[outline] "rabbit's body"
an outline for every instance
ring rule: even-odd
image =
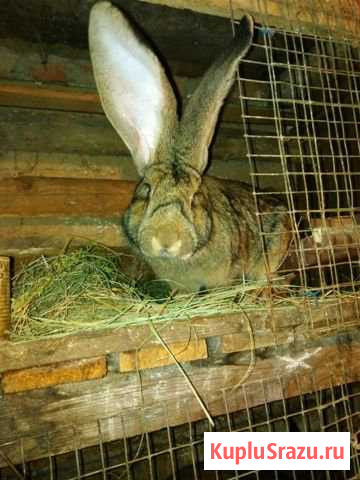
[[[189,196],[186,191],[180,206],[178,190],[182,190],[181,180],[172,188],[176,188],[175,202],[171,190],[171,180],[167,182],[163,179],[166,174],[159,168],[158,173],[161,177],[157,183],[152,177],[152,183],[160,186],[158,194],[162,200],[155,199],[155,203],[159,216],[150,222],[144,211],[140,212],[139,200],[135,197],[134,204],[130,206],[124,218],[124,228],[130,241],[146,259],[158,277],[167,280],[180,290],[196,291],[229,284],[236,279],[256,280],[266,278],[266,274],[277,270],[284,256],[290,239],[289,219],[284,206],[273,197],[266,202],[260,201],[259,209],[265,214],[262,220],[262,231],[270,234],[264,238],[268,264],[264,260],[264,248],[259,231],[259,219],[257,218],[254,197],[249,188],[243,183],[206,176],[203,177],[197,193],[204,202],[203,205],[189,207],[187,200]],[[182,223],[175,219],[173,227],[172,221],[178,208],[189,212],[191,226],[196,222],[197,228],[194,232],[194,246],[190,248],[191,254],[184,250],[181,255],[169,256],[151,255],[151,241],[159,231],[167,233],[167,229],[174,231]],[[176,233],[177,238],[185,238],[187,233],[182,230]],[[148,246],[150,251],[143,251],[139,245]]]
[[[253,19],[245,16],[239,24],[240,32],[233,40],[226,51],[216,60],[206,73],[188,102],[182,116],[178,119],[174,93],[162,67],[153,52],[146,46],[120,11],[106,1],[95,4],[91,13],[89,30],[90,50],[97,85],[105,113],[131,151],[136,166],[142,178],[123,220],[124,229],[130,242],[150,265],[158,277],[169,280],[177,288],[195,291],[228,284],[237,278],[262,279],[276,271],[284,258],[289,241],[289,219],[284,206],[270,196],[259,198],[256,203],[253,193],[243,183],[218,179],[203,175],[208,162],[208,148],[212,138],[220,109],[233,82],[237,66],[250,47],[253,33]]]

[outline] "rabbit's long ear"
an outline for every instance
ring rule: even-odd
[[[180,122],[180,130],[177,139],[177,150],[180,154],[180,158],[190,164],[202,174],[208,162],[208,148],[213,136],[220,109],[233,83],[237,67],[240,61],[246,54],[251,44],[253,35],[253,19],[249,16],[243,16],[239,26],[239,32],[227,49],[211,66],[205,74],[187,104],[182,118]]]
[[[145,167],[153,161],[158,150],[164,152],[164,146],[169,140],[171,134],[177,126],[176,99],[162,67],[156,56],[142,41],[122,13],[109,2],[102,1],[95,4],[91,10],[89,26],[89,41],[90,53],[97,87],[103,108],[109,120],[129,149],[140,174],[142,174]]]

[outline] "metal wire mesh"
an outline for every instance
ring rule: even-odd
[[[360,280],[359,261],[359,171],[357,164],[360,156],[359,141],[359,50],[346,41],[335,41],[330,38],[272,29],[265,23],[257,29],[252,54],[242,62],[239,79],[239,95],[243,110],[243,125],[250,168],[250,176],[257,203],[271,194],[282,197],[292,221],[293,239],[292,247],[293,264],[290,270],[284,266],[283,273],[297,271],[295,283],[305,295],[350,292],[357,292]],[[272,212],[264,212],[258,207],[259,227],[265,246],[271,234],[266,232],[263,226],[266,217],[270,216]]]
[[[134,410],[128,413],[144,424],[144,434],[136,436],[127,435],[127,415],[123,414],[97,420],[92,424],[66,428],[63,433],[72,443],[71,451],[55,454],[53,448],[53,440],[60,432],[49,432],[45,435],[21,438],[0,447],[0,464],[9,464],[0,470],[0,480],[31,479],[70,480],[81,479],[133,480],[152,479],[156,480],[185,479],[267,479],[290,478],[294,479],[335,478],[348,479],[360,474],[360,455],[357,435],[360,429],[360,382],[345,383],[347,377],[344,366],[343,384],[337,386],[338,380],[329,376],[329,388],[312,393],[303,392],[304,377],[294,377],[294,383],[300,394],[288,399],[283,397],[276,401],[268,402],[268,389],[284,387],[284,378],[280,377],[245,384],[235,394],[223,393],[223,410],[225,414],[215,418],[215,431],[348,431],[353,432],[351,450],[351,470],[346,472],[263,472],[259,471],[203,472],[203,432],[212,430],[207,420],[191,421],[179,426],[171,426],[171,420],[168,416],[169,405],[155,405],[150,408]],[[31,441],[37,445],[41,443],[48,448],[48,453],[42,459],[30,461],[24,452]],[[146,431],[146,415],[160,415],[165,427],[153,432]],[[86,430],[94,428],[97,432],[97,443],[86,447]],[[122,438],[112,439],[112,432],[116,424],[121,425],[123,430]],[[306,374],[306,381],[311,382],[314,392],[316,388],[314,372],[310,371]],[[18,454],[23,459],[16,464],[11,462]],[[258,405],[252,406],[255,395],[258,399]],[[246,405],[240,410],[236,410],[236,405]]]
[[[298,272],[294,282],[304,297],[336,295],[339,300],[331,327],[339,326],[338,319],[344,323],[344,309],[338,308],[344,293],[356,296],[360,282],[359,254],[360,250],[359,222],[360,184],[360,171],[357,166],[360,156],[359,134],[360,104],[360,54],[353,42],[289,29],[273,29],[267,13],[266,3],[260,2],[264,21],[256,29],[255,41],[250,56],[243,61],[239,74],[239,96],[243,112],[242,119],[252,185],[256,199],[266,199],[268,195],[277,195],[283,198],[292,221],[293,236],[292,254],[296,261],[289,267],[284,265],[280,273]],[[359,478],[360,383],[348,383],[344,364],[344,379],[329,379],[330,388],[319,390],[312,371],[306,371],[307,384],[312,386],[303,392],[304,378],[294,377],[296,396],[269,401],[268,389],[282,391],[284,379],[280,377],[245,384],[233,394],[224,393],[222,409],[225,414],[214,418],[217,431],[349,431],[353,433],[351,451],[351,471],[344,472],[203,472],[203,432],[211,430],[206,420],[192,421],[180,426],[172,425],[168,405],[157,405],[97,420],[86,426],[64,425],[64,431],[23,437],[0,446],[0,480],[31,479],[71,480],[78,479],[155,479],[272,479]],[[134,437],[128,432],[127,416],[137,419],[142,434]],[[147,416],[157,416],[163,428],[151,433],[146,427]],[[264,216],[271,215],[258,209],[259,229],[265,245],[267,235],[262,226]],[[32,445],[41,446],[45,453],[39,461],[31,458]],[[356,301],[348,319],[353,327],[359,317]],[[87,433],[96,431],[97,443],[87,444]],[[63,438],[67,448],[61,454],[59,450],[59,439]],[[284,18],[289,7],[288,2],[279,2],[284,10]],[[320,321],[330,328],[330,315]],[[113,432],[121,429],[122,437],[114,438]]]

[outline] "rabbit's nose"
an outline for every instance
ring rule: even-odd
[[[162,257],[172,257],[177,255],[180,251],[182,243],[179,239],[173,242],[168,241],[164,241],[162,242],[157,239],[159,238],[153,237],[152,240],[152,247],[154,254],[158,255]]]

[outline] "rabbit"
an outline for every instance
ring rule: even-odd
[[[258,198],[257,205],[251,189],[245,184],[204,175],[208,162],[208,149],[214,133],[219,112],[234,81],[238,65],[251,46],[253,34],[253,19],[245,14],[239,25],[239,31],[228,47],[210,67],[189,100],[180,119],[177,114],[177,102],[169,81],[158,59],[120,10],[107,1],[100,1],[92,7],[89,24],[89,45],[96,85],[105,114],[130,151],[141,179],[135,191],[133,198],[122,219],[122,225],[129,242],[151,267],[157,277],[165,279],[177,289],[185,291],[200,291],[231,284],[237,279],[258,280],[267,278],[279,268],[287,251],[290,239],[289,229],[290,221],[284,205],[278,200],[269,196],[266,201]]]

